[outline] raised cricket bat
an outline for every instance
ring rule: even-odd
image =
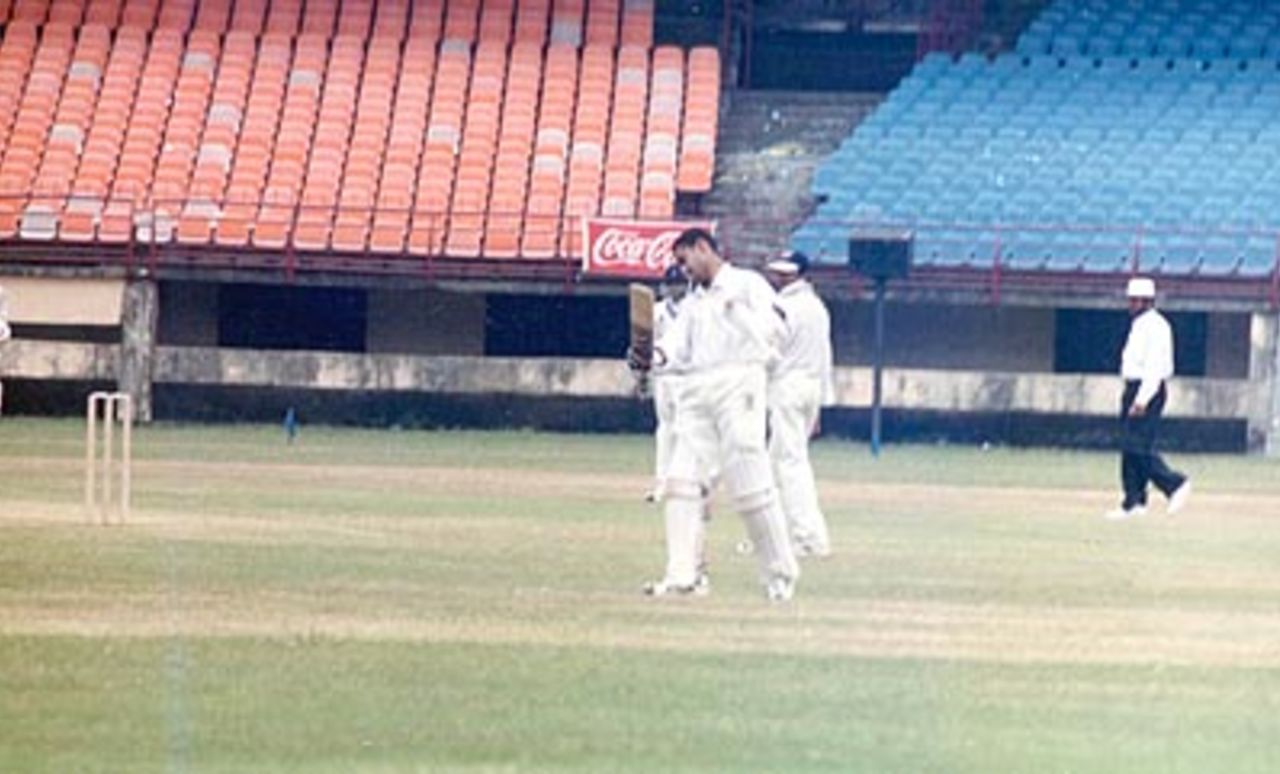
[[[654,334],[654,314],[655,294],[651,287],[638,283],[632,283],[629,287],[629,316],[631,359],[644,370],[650,368],[653,362]]]

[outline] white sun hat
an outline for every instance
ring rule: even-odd
[[[1145,277],[1136,277],[1129,280],[1126,289],[1126,295],[1128,298],[1149,299],[1154,299],[1156,295],[1156,288],[1153,280]]]

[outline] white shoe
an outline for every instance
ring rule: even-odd
[[[709,577],[704,573],[698,576],[693,584],[689,585],[675,584],[665,580],[655,581],[644,584],[643,593],[647,596],[657,597],[670,596],[707,596],[710,592],[710,584]]]
[[[765,589],[766,596],[769,601],[779,603],[791,601],[794,596],[795,590],[795,580],[789,577],[780,575],[774,577],[766,584]]]
[[[1143,506],[1135,506],[1127,509],[1123,508],[1117,508],[1107,512],[1104,515],[1104,519],[1111,521],[1121,521],[1144,516],[1147,509]]]
[[[1174,515],[1181,511],[1186,505],[1192,493],[1192,487],[1190,479],[1186,479],[1170,496],[1168,502],[1166,510],[1166,514],[1170,516]]]

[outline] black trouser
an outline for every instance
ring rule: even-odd
[[[1157,436],[1166,399],[1166,390],[1163,382],[1141,416],[1133,416],[1129,413],[1141,384],[1137,381],[1126,381],[1121,404],[1122,440],[1121,478],[1124,491],[1123,507],[1127,509],[1146,505],[1149,481],[1167,497],[1185,482],[1186,476],[1170,468],[1155,450]]]

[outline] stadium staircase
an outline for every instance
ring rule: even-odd
[[[786,248],[790,234],[817,206],[810,192],[813,171],[879,102],[879,95],[861,94],[738,90],[732,93],[730,105],[721,122],[715,180],[703,203],[703,212],[720,222],[723,244],[734,259],[746,263],[759,263]]]

